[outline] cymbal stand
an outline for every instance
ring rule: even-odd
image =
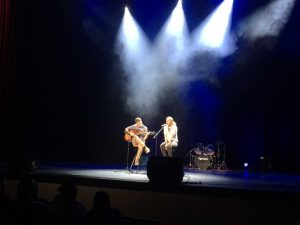
[[[222,163],[219,165],[218,170],[223,169],[223,170],[227,170],[227,166],[226,162],[225,158],[226,160],[226,147],[224,143],[223,159]]]
[[[190,150],[189,153],[189,167],[192,167],[192,153],[191,155],[192,150]]]
[[[217,165],[216,166],[219,170],[220,166],[220,154],[221,156],[220,149],[220,145],[218,142],[217,147]]]

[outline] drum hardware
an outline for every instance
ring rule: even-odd
[[[193,167],[201,169],[204,169],[213,168],[214,162],[214,156],[213,156],[215,152],[213,148],[215,147],[211,144],[205,146],[201,143],[197,143],[195,147],[190,150],[188,154],[189,154],[189,167]]]
[[[217,149],[217,164],[216,168],[219,170],[227,170],[226,157],[226,147],[224,142],[220,141],[216,141]],[[221,149],[223,149],[223,153],[222,162],[221,161]]]
[[[226,155],[226,147],[223,141],[217,141],[213,144],[209,144],[205,146],[201,143],[197,143],[195,147],[190,150],[189,151],[185,156],[189,155],[189,167],[192,167],[200,169],[212,169],[223,170],[227,170]]]
[[[189,155],[189,167],[194,167],[194,159],[197,155],[202,154],[202,150],[201,150],[203,147],[202,143],[197,143],[196,146],[197,147],[195,147],[190,150],[189,151],[186,155],[186,156]]]
[[[194,153],[195,152],[195,148],[192,149],[185,155],[189,154],[189,167],[193,167],[192,162],[194,159],[192,158],[196,157],[191,153]]]
[[[216,141],[215,143],[217,146],[217,156],[215,168],[218,169],[221,163],[220,164],[220,159],[221,153],[220,146],[224,143],[220,141]]]
[[[189,167],[192,167],[192,162],[191,164],[192,160],[192,154],[191,154],[193,149],[192,148],[189,152]]]
[[[224,143],[224,147],[223,160],[219,167],[218,166],[218,170],[223,169],[223,170],[227,170],[227,165],[225,160],[226,152],[226,148]]]

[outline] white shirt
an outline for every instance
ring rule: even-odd
[[[169,142],[173,142],[173,141],[178,143],[177,128],[176,124],[174,123],[172,123],[174,124],[169,127],[167,124],[164,128],[164,133],[165,141]]]

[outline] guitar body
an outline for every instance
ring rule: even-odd
[[[147,132],[142,132],[138,129],[130,129],[126,132],[125,130],[124,136],[124,140],[127,142],[131,142],[133,138],[134,135],[142,135],[140,134],[144,135],[148,134],[149,135],[154,135],[157,133],[155,132],[151,132],[153,131]]]

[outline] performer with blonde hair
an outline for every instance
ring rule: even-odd
[[[173,148],[178,146],[178,140],[177,131],[178,129],[176,123],[172,117],[171,116],[167,116],[169,117],[166,117],[166,123],[164,127],[164,141],[165,142],[161,143],[160,148],[163,156],[166,157],[172,157],[172,152]]]

